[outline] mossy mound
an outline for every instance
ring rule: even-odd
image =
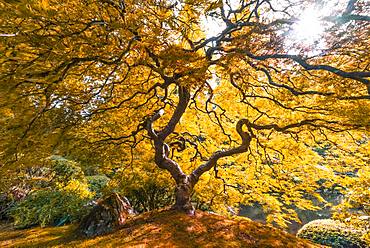
[[[286,248],[321,247],[320,245],[316,245],[275,228],[251,221],[245,218],[230,218],[205,212],[197,211],[195,216],[189,216],[183,213],[174,211],[162,210],[164,211],[146,213],[129,220],[120,230],[109,234],[92,238],[83,238],[75,234],[76,226],[45,228],[36,228],[24,230],[21,233],[19,230],[5,231],[0,229],[0,247],[151,247],[252,247],[258,248],[269,247],[282,247]]]
[[[363,248],[370,247],[370,244],[365,241],[365,231],[363,230],[352,227],[338,221],[332,220],[330,219],[314,220],[305,225],[298,231],[297,236],[303,238],[307,239],[319,244],[326,245],[330,246],[334,248]]]

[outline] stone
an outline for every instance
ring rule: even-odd
[[[98,201],[96,206],[91,210],[89,214],[82,219],[78,228],[79,232],[85,236],[92,237],[112,232],[116,230],[125,223],[127,219],[130,215],[134,214],[134,211],[126,197],[122,197],[116,193],[114,193]]]

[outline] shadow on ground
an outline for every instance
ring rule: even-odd
[[[0,247],[117,247],[198,247],[285,247],[292,247],[296,248],[305,247],[320,247],[282,231],[244,218],[238,218],[230,219],[223,216],[198,211],[195,216],[190,216],[174,211],[165,210],[141,215],[132,219],[124,226],[119,230],[113,233],[93,238],[85,239],[75,234],[76,226],[53,227],[41,228],[40,227],[22,230],[15,230],[8,225],[0,226]]]

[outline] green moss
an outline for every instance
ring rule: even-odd
[[[303,238],[308,239],[314,242],[319,244],[332,246],[334,248],[355,248],[370,247],[368,243],[364,239],[365,231],[360,229],[355,228],[338,221],[327,219],[313,221],[305,225],[298,231],[297,236]]]
[[[222,216],[200,211],[196,212],[195,216],[189,216],[183,213],[174,211],[153,211],[142,214],[131,219],[119,230],[110,234],[86,239],[76,235],[74,226],[38,228],[22,230],[1,229],[0,224],[0,247],[111,247],[182,247],[186,248],[211,247],[222,247],[233,248],[245,247],[256,248],[267,247],[275,248],[279,247],[284,248],[308,248],[321,247],[275,228],[251,221],[244,218],[230,219]]]

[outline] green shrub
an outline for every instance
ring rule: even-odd
[[[74,222],[79,220],[85,215],[88,210],[87,205],[92,198],[94,194],[89,190],[86,178],[82,170],[76,162],[54,155],[51,159],[51,177],[47,186],[43,188],[33,189],[33,191],[15,205],[10,212],[17,227],[23,228],[35,225],[45,226],[48,225],[62,225],[66,223]]]
[[[11,208],[15,203],[15,201],[9,197],[6,193],[0,193],[0,221],[3,220],[7,220],[10,218],[9,213],[9,211]]]
[[[75,192],[71,191],[53,190],[47,189],[45,190],[39,190],[30,194],[23,200],[18,203],[11,211],[11,215],[14,219],[15,226],[19,228],[24,228],[35,225],[45,226],[48,225],[61,225],[67,223],[78,221],[85,215],[88,210],[85,206],[90,198],[79,195]]]
[[[130,203],[134,210],[140,213],[142,212],[149,211],[162,208],[173,204],[174,200],[174,196],[173,191],[169,186],[163,185],[158,185],[157,182],[149,180],[150,181],[144,181],[142,185],[138,186],[136,185],[132,187],[126,187],[124,195],[129,199]]]
[[[365,237],[366,232],[362,229],[357,229],[351,226],[345,224],[341,222],[329,219],[324,219],[320,220],[317,220],[310,222],[305,225],[298,231],[297,235],[298,237],[307,239],[319,244],[326,245],[330,246],[334,248],[356,248],[369,247],[370,244],[366,242]]]
[[[111,179],[104,175],[94,175],[92,176],[86,176],[87,181],[88,183],[88,187],[90,191],[95,193],[95,194],[94,198],[96,199],[101,198],[104,194],[105,189],[107,185],[110,180]]]
[[[132,171],[125,170],[117,172],[114,178],[109,183],[110,190],[113,191],[119,192],[120,195],[127,197],[131,205],[135,211],[140,213],[165,207],[174,204],[174,185],[171,177],[164,173],[156,169],[154,163],[137,165]]]
[[[64,158],[59,156],[52,156],[51,159],[52,183],[62,187],[69,183],[71,181],[78,181],[85,182],[86,180],[85,176],[83,171],[77,162],[70,160]]]

